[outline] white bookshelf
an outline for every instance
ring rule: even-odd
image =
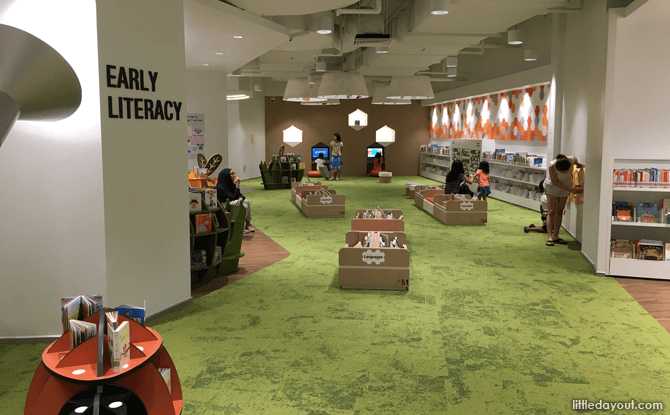
[[[536,187],[539,185],[539,181],[537,182],[528,181],[520,180],[512,178],[509,178],[502,176],[490,174],[490,177],[498,179],[504,180],[515,183],[519,183],[531,185],[531,186]]]
[[[636,239],[644,239],[659,240],[665,243],[670,243],[670,224],[662,223],[650,223],[611,221],[607,229],[607,239],[603,245],[607,252],[608,261],[606,265],[606,275],[641,278],[670,280],[670,261],[662,261],[619,258],[611,258],[611,247],[610,240],[615,239],[624,239],[632,241]],[[661,199],[670,199],[670,188],[650,187],[615,187],[610,174],[610,179],[606,185],[611,189],[609,202],[622,201],[631,202],[633,210],[637,209],[637,205],[642,202],[657,203],[660,217]],[[638,169],[643,168],[653,168],[670,169],[670,160],[647,157],[641,158],[612,158],[610,165],[610,173],[615,169],[624,168]]]
[[[501,169],[506,169],[519,170],[525,173],[536,174],[544,173],[544,175],[536,181],[522,180],[514,178],[510,178],[500,174],[490,173],[490,181],[499,181],[499,186],[504,186],[507,184],[511,186],[519,185],[528,190],[534,190],[546,174],[546,167],[540,167],[530,166],[526,164],[510,163],[487,160],[492,171]],[[495,188],[495,186],[492,182],[491,187],[492,192],[490,196],[495,199],[501,200],[510,203],[533,210],[539,211],[539,201],[511,194]]]
[[[526,164],[508,163],[500,162],[496,161],[486,160],[490,164],[503,166],[523,168],[525,170],[531,170],[546,171],[546,167],[540,167],[530,166]]]
[[[421,169],[419,175],[439,182],[444,183],[447,177],[439,175],[427,172]]]
[[[430,166],[444,168],[448,171],[450,167],[451,156],[449,155],[429,153],[420,151],[419,176],[424,177],[443,183],[445,182],[445,176],[440,175],[433,173],[427,172],[425,169]]]

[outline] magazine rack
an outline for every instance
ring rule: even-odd
[[[175,367],[170,356],[162,344],[162,338],[158,333],[131,320],[119,315],[119,322],[130,321],[130,363],[118,373],[114,373],[110,363],[109,352],[106,339],[96,336],[86,341],[70,351],[69,331],[47,347],[42,354],[42,359],[32,380],[27,396],[24,415],[58,415],[71,398],[86,388],[98,385],[119,385],[131,391],[143,404],[148,415],[176,415],[181,414],[183,403],[180,381]],[[171,382],[171,394],[158,368],[170,368]],[[98,377],[98,348],[103,351],[102,362],[102,375]],[[99,325],[100,312],[84,320]]]

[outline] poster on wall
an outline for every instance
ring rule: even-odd
[[[188,129],[188,159],[196,159],[198,154],[204,154],[205,139],[204,120],[204,114],[193,113],[187,115]]]

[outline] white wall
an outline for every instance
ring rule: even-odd
[[[78,2],[75,8],[63,3],[43,0],[3,0],[0,4],[0,23],[16,27],[37,36],[58,51],[73,67],[82,85],[82,104],[69,119],[55,122],[37,122],[17,121],[0,150],[0,279],[0,337],[13,337],[55,335],[61,332],[59,301],[62,296],[95,293],[106,295],[105,278],[105,242],[102,183],[100,114],[97,58],[96,5],[92,1]]]
[[[190,265],[187,195],[187,159],[185,150],[187,133],[183,4],[181,0],[128,0],[98,0],[99,57],[101,84],[102,137],[107,269],[107,304],[114,305],[122,302],[139,305],[146,300],[148,314],[153,314],[190,298]],[[113,119],[108,117],[107,98],[114,97],[133,97],[182,103],[178,121],[173,113],[173,120]],[[158,72],[155,91],[142,91],[107,87],[106,68],[107,64],[151,71]]]
[[[616,34],[616,48],[614,54],[612,116],[611,120],[612,140],[612,156],[617,157],[647,156],[670,159],[670,118],[668,114],[670,91],[669,71],[670,65],[670,9],[668,1],[652,0],[647,2],[628,17],[618,20]]]
[[[225,73],[210,72],[191,70],[186,70],[187,113],[202,113],[205,117],[205,154],[207,158],[216,153],[222,154],[223,160],[222,164],[212,177],[217,177],[219,172],[226,167],[228,158],[228,124],[226,90],[226,84],[227,78]],[[193,158],[189,163],[189,168],[196,166],[198,162]]]
[[[228,101],[228,142],[229,148],[228,167],[232,168],[241,179],[256,178],[260,177],[259,163],[265,159],[265,92],[253,92],[253,96],[249,99],[237,101]],[[248,91],[250,87],[249,78],[230,78],[228,82],[228,89],[240,89]],[[260,84],[264,88],[260,78],[252,78],[252,91],[254,84]],[[286,148],[286,152],[290,152],[290,148]]]
[[[561,15],[559,32],[562,54],[559,59],[562,90],[562,101],[556,104],[562,106],[562,119],[560,145],[560,152],[567,155],[573,155],[586,165],[584,204],[576,207],[571,206],[563,224],[582,244],[582,252],[591,262],[596,263],[598,231],[604,115],[605,77],[607,65],[608,21],[607,0],[593,0],[584,2],[584,9],[581,13]]]

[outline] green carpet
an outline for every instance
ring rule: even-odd
[[[631,298],[614,279],[596,277],[580,255],[578,245],[544,247],[545,235],[523,233],[522,226],[539,222],[539,213],[490,199],[487,226],[450,228],[417,208],[405,194],[405,181],[433,182],[422,177],[394,177],[392,184],[378,184],[376,179],[347,177],[329,186],[346,196],[346,216],[342,219],[307,219],[290,200],[289,190],[261,191],[260,178],[242,183],[256,190],[250,194],[254,224],[292,254],[286,259],[149,324],[160,333],[180,375],[185,402],[184,415],[274,414],[307,415],[421,414],[572,414],[572,399],[670,403],[665,397],[670,383],[669,334]],[[355,209],[378,206],[403,209],[410,254],[410,291],[343,291],[337,287],[338,255]],[[44,344],[0,347],[0,413],[21,414],[26,393]],[[644,410],[633,413],[664,413]]]

